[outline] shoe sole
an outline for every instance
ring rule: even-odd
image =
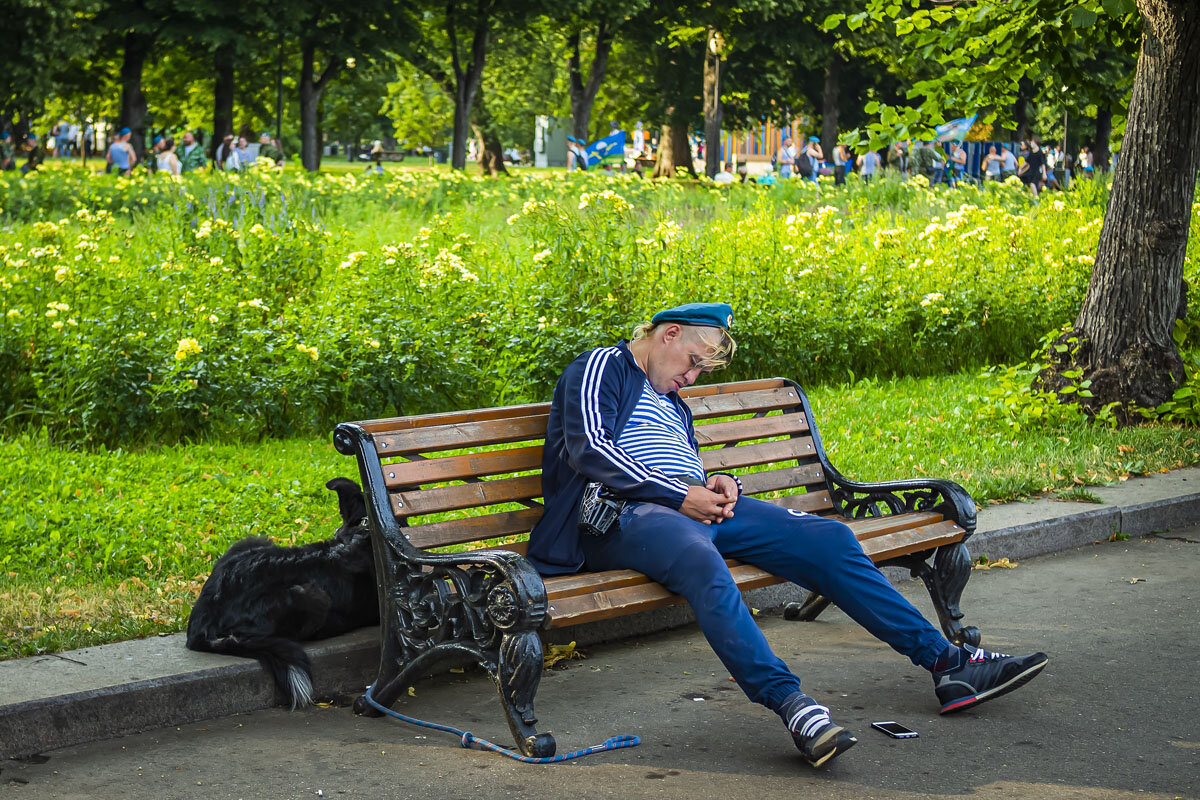
[[[1019,688],[1034,678],[1048,663],[1048,658],[1015,676],[1005,683],[984,692],[958,699],[942,707],[940,714],[944,715],[964,710],[970,708]]]
[[[814,756],[802,754],[805,760],[814,768],[820,767],[847,750],[857,743],[856,737],[849,731],[840,727],[835,727],[822,736],[813,746]]]

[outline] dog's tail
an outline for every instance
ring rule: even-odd
[[[258,639],[246,639],[235,637],[225,637],[212,642],[212,651],[256,658],[271,675],[277,686],[290,701],[292,710],[314,703],[311,677],[311,663],[303,647],[296,641],[279,637],[269,637]]]

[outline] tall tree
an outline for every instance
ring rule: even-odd
[[[77,69],[95,53],[99,30],[91,21],[99,6],[99,0],[71,0],[47,5],[35,0],[17,0],[9,4],[4,25],[0,27],[0,129],[10,129],[19,114],[23,135],[30,117],[73,76],[72,68]]]
[[[451,166],[455,169],[465,169],[467,136],[472,130],[472,110],[481,89],[490,40],[496,31],[524,26],[526,21],[541,11],[539,4],[512,0],[447,0],[443,6],[426,1],[424,5],[415,5],[405,9],[409,35],[405,39],[393,43],[392,50],[424,74],[452,98],[454,106],[451,147]],[[484,122],[490,130],[494,119],[489,114]]]
[[[966,3],[950,8],[919,9],[900,17],[895,24],[916,55],[943,63],[944,75],[915,85],[912,95],[926,99],[921,109],[884,109],[890,116],[871,127],[873,143],[911,122],[940,122],[941,108],[1011,103],[1022,78],[1063,80],[1062,75],[1074,66],[1071,53],[1105,44],[1137,50],[1137,68],[1128,104],[1124,139],[1089,287],[1073,329],[1059,341],[1055,366],[1040,376],[1040,384],[1056,390],[1080,374],[1091,381],[1091,395],[1077,400],[1094,411],[1115,404],[1129,418],[1133,406],[1154,407],[1170,399],[1186,375],[1173,336],[1174,323],[1187,303],[1183,269],[1200,156],[1200,4],[1190,0],[1089,0],[1069,5],[1047,0],[1000,6]],[[879,17],[900,12],[884,0],[870,0]],[[867,18],[858,16],[847,24],[863,24]]]
[[[586,142],[591,140],[589,127],[592,108],[597,94],[604,79],[610,52],[612,47],[614,31],[605,20],[601,20],[596,27],[593,39],[593,51],[586,82],[582,78],[580,43],[582,31],[573,30],[568,41],[570,52],[568,63],[573,136]]]
[[[300,112],[301,160],[305,169],[312,171],[319,169],[321,154],[319,119],[322,95],[328,87],[350,63],[366,65],[385,54],[398,41],[402,41],[412,34],[407,28],[411,16],[404,6],[390,0],[367,0],[332,6],[319,0],[299,0],[288,5],[287,15],[276,14],[273,21],[277,33],[296,43],[300,54],[300,69],[298,88]]]

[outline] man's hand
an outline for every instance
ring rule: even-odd
[[[692,486],[679,510],[683,515],[706,524],[718,523],[733,516],[733,503],[726,494],[715,492],[706,487]],[[735,502],[737,494],[736,484],[733,484],[733,497]]]
[[[735,479],[728,475],[718,474],[709,477],[706,485],[709,490],[724,496],[723,504],[726,512],[724,516],[728,518],[733,516],[732,511],[739,497],[738,485]]]

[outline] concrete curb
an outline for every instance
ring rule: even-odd
[[[266,708],[282,702],[266,673],[253,661],[185,650],[184,633],[0,663],[0,757],[11,758],[133,733]],[[1165,475],[1133,479],[1121,485],[1093,490],[1105,502],[1095,505],[1040,500],[985,508],[976,535],[967,543],[973,555],[1019,559],[1057,552],[1109,539],[1116,533],[1135,537],[1186,526],[1200,520],[1200,477],[1200,469],[1184,469]],[[373,677],[380,657],[375,627],[310,645],[315,695],[327,697],[359,693]],[[584,646],[663,630],[690,623],[694,617],[686,606],[676,606],[616,620],[604,621],[552,633],[549,642],[575,641]],[[746,603],[759,609],[779,609],[784,602],[803,599],[804,591],[787,583],[746,593]],[[908,578],[907,570],[888,569],[892,581]]]

